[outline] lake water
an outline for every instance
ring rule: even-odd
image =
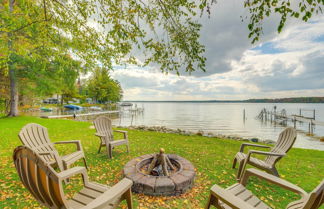
[[[265,123],[255,118],[264,107],[271,111],[275,105],[278,111],[285,109],[288,115],[295,114],[299,114],[299,109],[316,109],[316,120],[320,121],[324,121],[324,104],[317,104],[293,103],[274,104],[268,103],[236,103],[178,102],[133,102],[139,107],[144,107],[144,112],[135,116],[126,112],[120,118],[112,120],[114,125],[128,126],[131,125],[164,126],[170,128],[178,128],[183,130],[196,131],[202,130],[206,133],[210,133],[244,137],[245,138],[258,138],[262,140],[271,140],[276,141],[279,134],[285,127],[281,125],[275,125],[270,122]],[[324,142],[319,142],[319,137],[324,137],[324,126],[314,125],[314,133],[315,137],[306,136],[308,129],[308,123],[301,123],[297,122],[298,135],[294,147],[313,149],[324,150]],[[305,112],[302,115],[313,117],[313,112]],[[246,120],[243,120],[243,112],[244,108]],[[293,126],[293,122],[288,122],[287,126]]]

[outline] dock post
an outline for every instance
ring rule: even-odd
[[[294,127],[296,130],[296,118],[295,116],[293,120],[294,122]]]
[[[131,127],[133,124],[134,114],[131,113],[132,116],[131,121]]]
[[[311,132],[310,127],[311,129],[310,125],[311,126],[310,122],[308,126],[309,131],[309,135]]]
[[[299,113],[300,111],[299,115],[302,116],[301,112],[301,108],[300,110]]]
[[[245,123],[245,109],[243,109],[243,120]]]
[[[313,111],[313,118],[315,121],[315,108]]]

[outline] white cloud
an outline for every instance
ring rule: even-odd
[[[118,68],[111,75],[120,82],[124,90],[124,100],[205,100],[222,99],[226,100],[256,98],[270,98],[304,96],[317,96],[324,95],[324,42],[316,40],[324,35],[324,16],[318,17],[311,23],[305,23],[294,21],[288,24],[282,34],[276,35],[276,17],[265,23],[265,34],[262,38],[263,42],[257,47],[251,45],[247,37],[248,33],[246,23],[240,22],[240,15],[244,15],[244,10],[240,2],[233,0],[232,1],[220,2],[214,10],[210,19],[205,17],[202,19],[203,25],[201,41],[206,45],[207,73],[197,72],[190,75],[177,76],[173,74],[164,75],[154,67],[142,69],[134,66],[128,66],[124,69]]]

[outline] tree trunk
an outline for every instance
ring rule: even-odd
[[[57,94],[57,101],[56,105],[59,106],[60,105],[59,94]]]
[[[18,116],[19,112],[18,111],[18,98],[19,100],[18,93],[17,82],[15,73],[15,69],[13,68],[11,64],[9,66],[9,71],[10,89],[10,101],[11,99],[10,106],[10,111],[8,116]]]
[[[63,106],[64,102],[64,94],[61,94],[61,106]]]
[[[8,37],[9,59],[9,71],[10,91],[10,111],[8,116],[18,116],[19,112],[18,111],[18,98],[19,100],[18,94],[18,90],[16,74],[15,69],[12,62],[12,55],[13,51],[12,44],[12,33],[10,32],[8,32]],[[10,0],[9,3],[9,9],[10,13],[13,13],[14,0]]]
[[[5,113],[8,114],[10,110],[10,101],[11,100],[7,99],[5,101]]]

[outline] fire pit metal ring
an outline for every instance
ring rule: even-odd
[[[168,196],[179,195],[184,193],[193,186],[194,182],[195,173],[194,166],[186,159],[174,154],[167,154],[168,158],[176,164],[178,164],[178,170],[174,173],[170,174],[170,176],[155,176],[146,174],[141,171],[140,167],[151,162],[155,154],[148,154],[133,159],[127,163],[124,167],[123,171],[125,176],[133,181],[132,191],[138,193],[142,193],[146,195],[159,196]]]

